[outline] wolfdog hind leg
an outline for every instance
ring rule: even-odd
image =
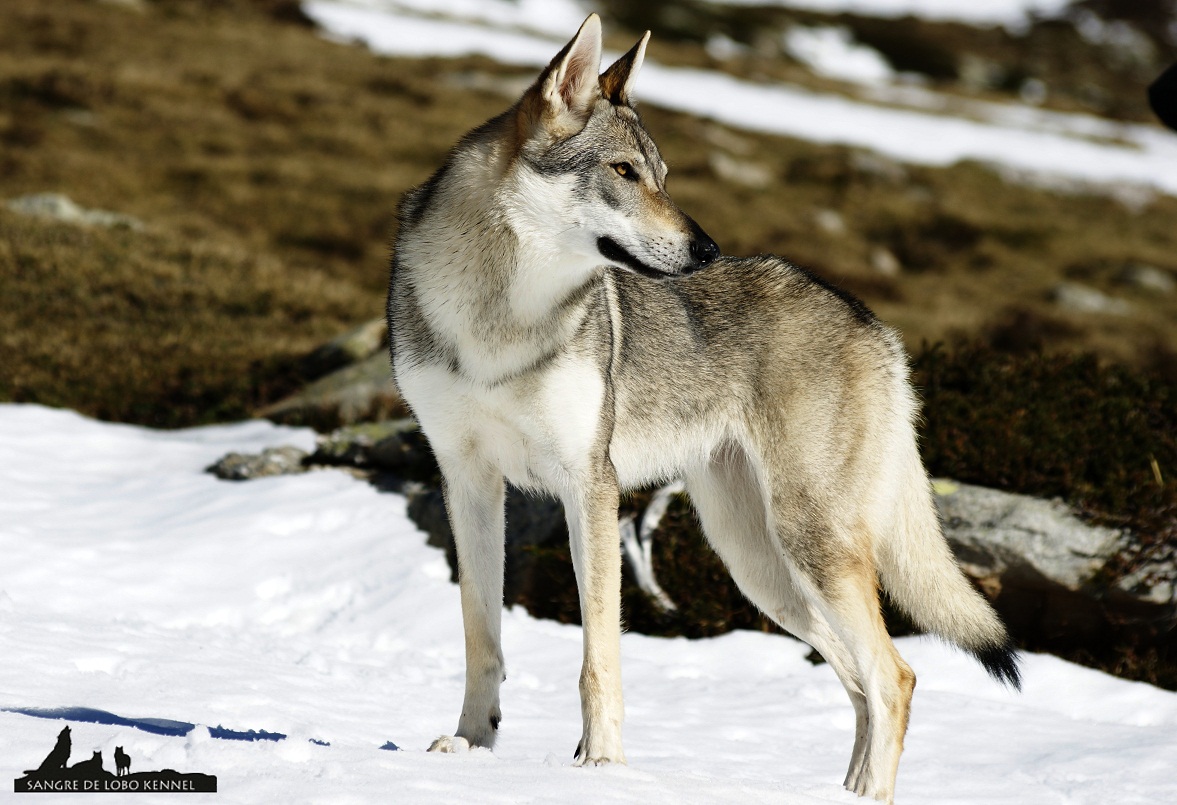
[[[760,484],[743,451],[733,444],[717,453],[710,464],[698,468],[687,476],[688,490],[709,542],[725,564],[745,596],[778,625],[816,648],[832,667],[848,691],[856,714],[857,736],[853,757],[859,759],[863,750],[867,712],[865,696],[851,685],[854,676],[849,655],[837,634],[824,623],[813,619],[811,609],[777,540],[770,533]]]
[[[821,567],[811,564],[799,566],[798,584],[807,591],[812,644],[827,657],[849,694],[857,715],[854,751],[844,784],[854,793],[889,803],[893,801],[896,776],[908,722],[915,675],[899,655],[886,630],[880,611],[876,573],[868,542],[864,551],[846,550],[854,541],[838,534],[834,525],[812,521],[797,527],[802,539],[819,542],[809,556],[822,555]],[[833,641],[833,655],[827,655],[821,645],[822,638]]]
[[[578,588],[583,626],[583,661],[580,682],[583,730],[576,752],[577,766],[625,762],[622,740],[623,704],[621,678],[620,638],[620,614],[621,558],[617,528],[618,488],[611,466],[600,468],[582,490],[563,497],[570,534],[570,546]]]
[[[744,594],[763,612],[788,631],[812,645],[826,659],[848,693],[856,715],[855,743],[845,785],[858,793],[889,799],[894,782],[893,764],[873,762],[880,754],[876,746],[871,764],[866,762],[871,745],[868,691],[872,689],[860,669],[863,663],[848,646],[864,647],[856,629],[839,628],[835,624],[844,618],[826,616],[830,608],[817,585],[802,571],[787,545],[793,540],[781,537],[779,528],[769,529],[770,517],[760,481],[740,448],[729,446],[715,455],[710,463],[687,474],[688,489],[709,541],[724,562]],[[868,615],[865,620],[872,637],[864,643],[878,647],[876,627],[881,629],[881,619],[874,625]],[[876,770],[889,764],[893,768],[885,781],[878,780]],[[858,599],[869,610],[869,597],[863,592]],[[885,649],[895,650],[884,632]],[[894,735],[894,729],[882,729],[878,735]],[[877,678],[880,673],[872,672],[865,677]],[[906,708],[901,723],[906,726]],[[873,660],[865,663],[873,669]]]
[[[464,701],[458,727],[453,737],[443,736],[434,742],[429,751],[452,752],[469,746],[492,748],[501,718],[499,692],[505,669],[501,646],[501,622],[504,570],[504,479],[489,465],[470,460],[448,461],[438,455],[445,480],[445,498],[458,558],[460,592],[465,640],[466,674]]]

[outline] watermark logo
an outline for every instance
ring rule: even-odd
[[[216,793],[218,779],[212,775],[197,773],[180,773],[170,769],[158,771],[132,771],[133,758],[120,747],[116,747],[114,753],[115,772],[106,770],[101,752],[95,751],[90,758],[70,765],[72,743],[70,727],[66,725],[58,735],[55,745],[37,768],[25,771],[23,777],[14,780],[14,792],[19,793],[102,793],[106,792],[129,793]]]

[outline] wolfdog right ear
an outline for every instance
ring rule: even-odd
[[[651,31],[646,31],[642,38],[637,42],[631,50],[621,57],[600,76],[599,82],[603,96],[615,105],[630,105],[630,94],[638,72],[642,66],[647,45],[651,35]]]
[[[557,139],[577,133],[584,127],[595,103],[601,97],[598,82],[602,44],[600,18],[594,12],[586,18],[575,37],[559,52],[522,99],[520,110],[521,133],[526,138],[543,128]]]

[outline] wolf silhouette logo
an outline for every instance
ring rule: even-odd
[[[77,763],[70,767],[70,771],[77,776],[96,777],[100,777],[104,774],[109,775],[105,770],[103,766],[102,756],[100,751],[94,751],[90,759]]]
[[[68,762],[70,756],[72,744],[70,726],[65,726],[59,734],[55,745],[36,770],[26,770],[25,774],[37,774],[64,769]]]
[[[130,756],[126,754],[121,746],[115,748],[114,754],[116,765],[116,770],[117,776],[123,776],[129,774],[131,763]]]

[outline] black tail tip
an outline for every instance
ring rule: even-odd
[[[989,674],[996,680],[1018,691],[1022,690],[1021,674],[1019,666],[1019,655],[1014,645],[1008,641],[1002,644],[989,646],[972,651],[974,655]]]

